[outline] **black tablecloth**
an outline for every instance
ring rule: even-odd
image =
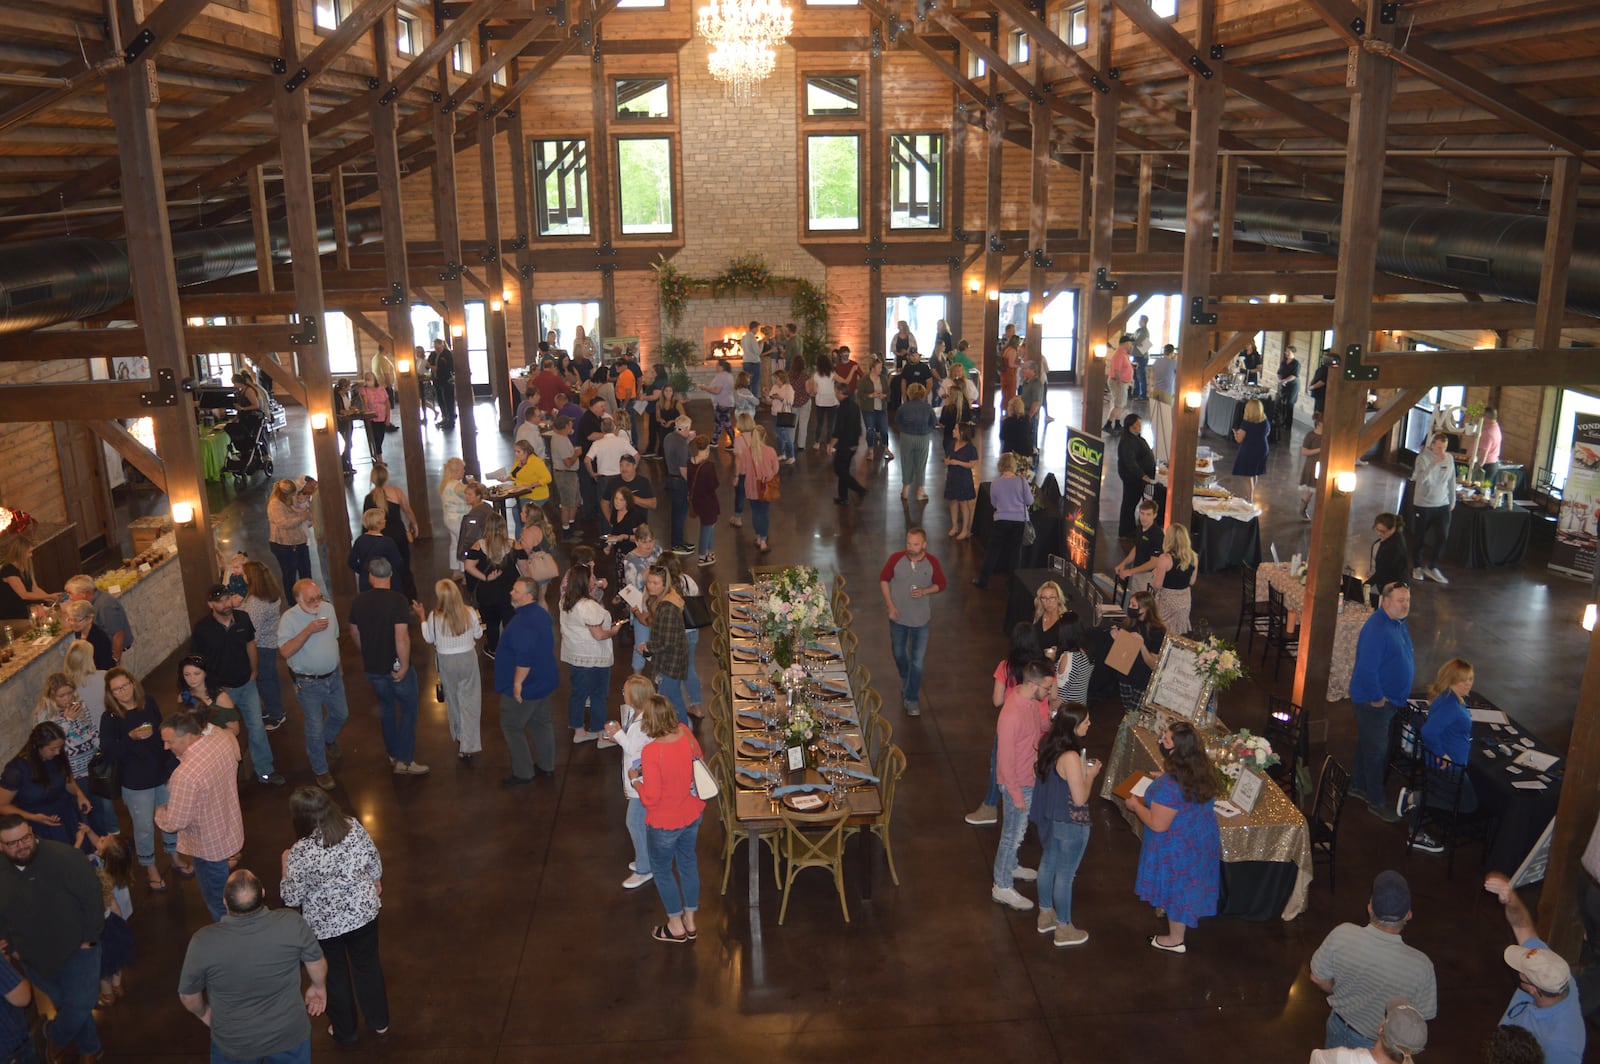
[[[1446,558],[1472,568],[1518,565],[1523,561],[1531,538],[1532,518],[1528,510],[1518,507],[1508,510],[1497,510],[1490,507],[1459,503],[1451,514],[1451,526],[1445,549]]]
[[[1199,558],[1199,573],[1208,573],[1226,570],[1246,564],[1259,565],[1261,557],[1259,517],[1243,522],[1230,518],[1212,518],[1196,510],[1191,518],[1191,535],[1193,547]]]
[[[1249,402],[1214,390],[1209,393],[1204,413],[1204,429],[1214,435],[1233,442],[1232,432],[1242,424],[1245,404]],[[1261,399],[1269,426],[1269,442],[1277,442],[1280,430],[1277,402],[1269,397]]]
[[[1021,546],[1017,568],[1043,567],[1051,554],[1064,555],[1065,551],[1061,490],[1054,474],[1047,475],[1035,492],[1035,504],[1030,518],[1036,532],[1034,544]],[[990,482],[984,482],[978,486],[973,518],[972,534],[979,543],[986,545],[993,520],[993,507],[990,501]],[[1003,560],[998,571],[1009,571],[1012,567]]]
[[[1236,917],[1254,921],[1280,920],[1294,890],[1299,870],[1294,861],[1276,862],[1225,862],[1221,863],[1222,872],[1221,893],[1218,915]]]

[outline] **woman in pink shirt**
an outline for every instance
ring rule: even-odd
[[[387,390],[381,386],[373,373],[367,372],[363,376],[359,394],[372,462],[383,465],[382,450],[383,438],[387,431],[390,412],[390,404]]]
[[[642,749],[638,766],[629,772],[646,812],[646,839],[654,881],[667,913],[667,924],[654,927],[650,935],[658,941],[676,943],[692,941],[697,937],[696,916],[699,897],[699,881],[695,849],[705,803],[694,791],[693,762],[702,755],[700,746],[667,699],[657,693],[644,700],[643,731],[652,740]]]
[[[1017,856],[1027,826],[1035,782],[1034,768],[1039,741],[1048,723],[1048,701],[1055,673],[1049,662],[1041,658],[1025,666],[1019,683],[1007,694],[997,727],[997,776],[1002,792],[1002,832],[994,864],[991,896],[995,901],[1021,911],[1033,909],[1033,903],[1014,889],[1013,882],[1018,873]],[[1037,874],[1030,871],[1025,878],[1034,879]]]

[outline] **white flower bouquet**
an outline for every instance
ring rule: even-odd
[[[1210,681],[1214,693],[1222,691],[1246,675],[1241,659],[1233,645],[1214,636],[1208,636],[1200,645],[1196,658],[1196,670]]]

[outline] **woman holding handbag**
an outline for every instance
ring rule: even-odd
[[[696,916],[699,900],[699,880],[696,851],[698,832],[706,802],[695,790],[695,762],[703,756],[697,739],[675,714],[667,699],[658,694],[646,698],[643,708],[643,730],[652,740],[640,751],[640,766],[629,773],[646,812],[646,834],[651,873],[667,914],[667,922],[652,929],[651,938],[665,943],[687,943],[697,938]]]
[[[414,603],[413,608],[421,622],[422,638],[435,647],[437,683],[435,694],[445,703],[451,738],[458,743],[458,759],[469,767],[481,749],[481,678],[478,664],[476,642],[484,631],[478,612],[465,604],[460,589],[452,579],[444,578],[435,583],[436,604],[432,614],[425,614],[421,603]]]
[[[693,439],[690,446],[691,457],[687,472],[691,511],[700,524],[698,535],[698,563],[702,566],[711,566],[716,560],[713,551],[716,527],[720,512],[717,494],[719,483],[716,467],[710,460],[712,453],[712,441],[701,433]]]
[[[177,760],[164,748],[160,733],[161,714],[153,697],[147,694],[133,674],[123,667],[116,667],[106,673],[107,705],[100,727],[100,756],[116,768],[122,798],[131,818],[137,862],[146,869],[150,891],[160,893],[168,889],[160,869],[156,866],[154,810],[168,801],[166,784]],[[163,846],[181,875],[192,874],[187,862],[178,857],[176,834],[162,832]]]
[[[521,513],[523,524],[522,530],[516,541],[526,556],[518,565],[521,575],[538,582],[541,602],[545,587],[560,574],[552,549],[555,540],[554,531],[541,505],[537,503],[524,503]]]

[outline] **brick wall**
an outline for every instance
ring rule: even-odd
[[[0,452],[6,459],[0,466],[0,502],[7,507],[26,511],[38,520],[59,523],[68,520],[64,492],[72,486],[63,484],[62,472],[51,422],[8,422],[0,424]],[[32,363],[0,363],[0,386],[28,384],[61,383],[89,380],[87,363],[81,360]]]

